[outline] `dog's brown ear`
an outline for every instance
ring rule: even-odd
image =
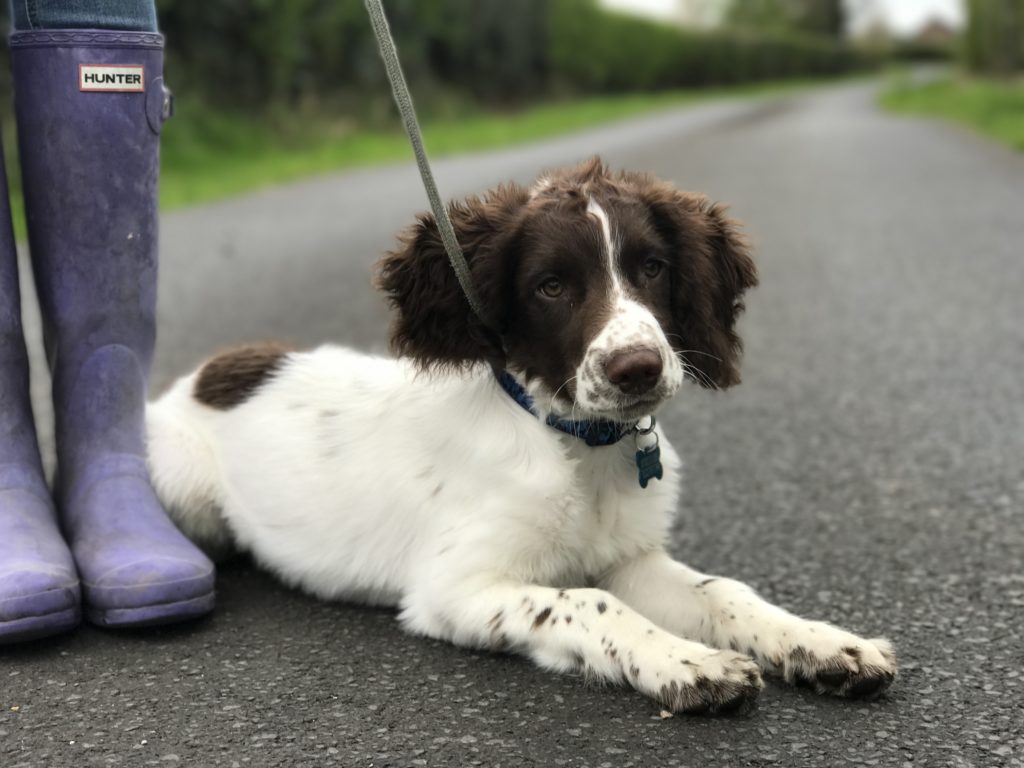
[[[654,225],[673,251],[673,294],[674,342],[697,380],[706,387],[725,388],[740,382],[739,361],[743,343],[735,331],[736,320],[744,308],[743,293],[757,284],[757,273],[747,241],[739,231],[738,224],[724,214],[724,207],[713,203],[703,196],[682,192],[667,184],[656,183],[648,190],[647,199]]]
[[[396,314],[391,331],[391,346],[398,355],[412,357],[422,368],[460,366],[485,361],[496,367],[505,365],[500,337],[507,311],[510,262],[508,252],[519,214],[528,199],[528,193],[517,185],[500,187],[481,198],[475,197],[450,205],[448,209],[457,238],[469,265],[472,278],[486,314],[486,325],[475,315],[462,291],[443,245],[434,216],[422,213],[416,222],[400,236],[397,248],[387,253],[378,264],[377,284],[385,293]]]

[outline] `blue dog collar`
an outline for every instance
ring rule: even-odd
[[[575,421],[561,419],[552,414],[545,419],[548,425],[571,436],[581,439],[590,447],[608,446],[617,443],[634,429],[635,424],[625,424],[602,419]],[[500,385],[520,406],[535,416],[540,417],[534,407],[533,399],[508,371],[502,371],[497,377]]]
[[[630,434],[654,436],[654,443],[643,449],[638,444],[635,458],[638,469],[638,480],[641,487],[645,489],[651,479],[662,479],[663,473],[653,415],[649,427],[641,428],[637,423],[627,424],[601,419],[575,421],[563,419],[551,414],[546,417],[546,424],[566,434],[584,441],[587,446],[598,447],[614,445]],[[507,394],[526,411],[539,418],[533,399],[519,382],[507,371],[503,371],[496,375],[498,383]]]

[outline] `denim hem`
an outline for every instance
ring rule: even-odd
[[[10,0],[11,18],[14,31],[22,31],[44,29],[97,29],[157,32],[155,0],[92,0],[86,3],[79,0]]]

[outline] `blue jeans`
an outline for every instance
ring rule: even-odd
[[[15,31],[42,29],[68,29],[77,28],[140,31],[157,31],[155,0],[10,0],[13,27]]]

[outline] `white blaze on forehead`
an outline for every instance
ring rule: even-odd
[[[601,230],[604,243],[605,262],[611,286],[607,299],[612,310],[603,326],[589,343],[576,372],[576,397],[572,408],[579,408],[586,413],[596,413],[608,418],[615,418],[616,413],[621,414],[622,393],[609,381],[605,365],[610,356],[622,351],[643,348],[657,351],[665,366],[654,395],[660,400],[670,397],[678,388],[682,381],[682,368],[671,348],[664,331],[648,306],[638,299],[627,296],[624,277],[619,273],[617,255],[608,214],[593,198],[589,198],[586,212],[595,218]]]
[[[610,221],[607,214],[593,198],[588,199],[587,213],[597,218],[603,234],[608,271],[610,277],[614,295],[617,299],[622,297],[623,293],[616,265],[616,256],[611,233]]]

